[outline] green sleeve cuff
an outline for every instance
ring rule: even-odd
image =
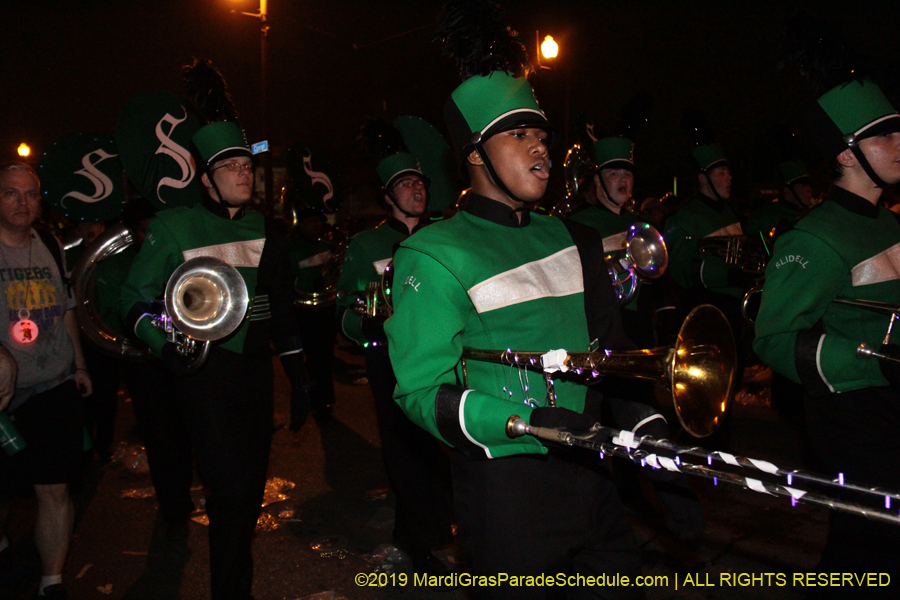
[[[859,358],[855,355],[860,342],[833,335],[825,335],[819,360],[822,376],[837,391],[846,391],[876,385],[886,386],[890,384],[882,373],[878,359],[872,358]]]
[[[362,329],[362,321],[363,317],[350,309],[344,309],[341,319],[341,329],[345,336],[352,340],[361,346],[365,345],[367,341]]]
[[[470,438],[489,449],[491,458],[496,458],[520,454],[545,454],[547,450],[538,439],[531,436],[511,438],[506,434],[506,425],[511,416],[516,415],[528,422],[533,409],[523,404],[515,403],[473,390],[467,394],[463,408],[465,430]]]
[[[167,342],[165,334],[151,324],[151,317],[145,316],[138,321],[135,328],[135,332],[139,339],[146,343],[157,357],[161,357],[162,349]]]

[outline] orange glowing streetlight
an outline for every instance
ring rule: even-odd
[[[544,58],[552,59],[557,57],[559,48],[558,45],[551,35],[547,35],[544,39],[540,46],[541,52]]]
[[[20,157],[24,158],[28,157],[31,153],[31,149],[29,145],[23,142],[19,145],[17,149],[17,153]]]

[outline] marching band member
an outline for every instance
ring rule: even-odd
[[[317,417],[325,417],[331,414],[335,399],[332,371],[336,338],[334,298],[322,306],[297,305],[298,320],[304,345],[310,383],[309,393],[313,412]],[[320,239],[327,221],[324,213],[308,207],[297,214],[297,224],[288,241],[289,259],[294,280],[295,289],[302,292],[311,293],[321,290],[325,284],[323,280],[323,267],[334,260],[332,246]],[[303,423],[294,419],[292,410],[291,430],[299,430]]]
[[[697,292],[698,298],[690,306],[701,303],[700,298],[711,300],[730,318],[735,312],[737,299],[743,295],[743,280],[739,281],[739,271],[728,267],[720,256],[700,255],[697,243],[705,237],[742,235],[742,228],[738,218],[730,204],[732,177],[728,160],[722,148],[715,144],[702,144],[692,150],[691,157],[697,170],[698,192],[694,198],[667,219],[664,235],[669,253],[669,271],[680,288]]]
[[[426,222],[427,190],[428,180],[422,172],[415,157],[407,152],[395,152],[378,162],[377,171],[383,186],[384,200],[391,211],[388,219],[374,228],[360,233],[351,240],[346,251],[343,268],[337,287],[338,291],[352,292],[339,301],[338,317],[345,335],[365,348],[367,378],[374,398],[384,461],[391,488],[396,498],[395,524],[393,534],[393,544],[410,554],[415,572],[441,574],[447,570],[431,552],[432,548],[452,542],[448,461],[436,440],[410,421],[392,399],[396,380],[388,353],[384,314],[366,318],[349,307],[370,282],[379,282],[397,244],[419,230]]]
[[[631,198],[634,184],[633,142],[625,137],[609,136],[594,142],[593,151],[598,169],[593,181],[595,203],[590,200],[571,215],[569,219],[595,229],[603,238],[603,250],[607,254],[621,249],[631,226],[642,222],[632,212],[622,209]],[[618,427],[634,431],[637,435],[650,435],[658,439],[667,439],[671,436],[665,418],[651,406],[654,402],[653,384],[633,379],[606,377],[600,385]],[[682,475],[662,470],[649,470],[647,474],[667,511],[665,522],[670,531],[684,539],[695,538],[704,530],[705,522],[699,500]],[[641,348],[650,348],[656,346],[652,323],[655,308],[652,293],[641,296],[641,291],[652,292],[654,288],[642,286],[643,280],[635,273],[631,275],[637,278],[634,296],[623,308],[622,317],[625,334]],[[640,502],[642,495],[637,477],[639,469],[630,461],[614,459],[613,466],[616,483],[623,500]]]
[[[303,399],[308,413],[307,380],[296,322],[292,309],[293,294],[285,240],[259,213],[246,210],[254,189],[254,160],[238,124],[222,120],[202,127],[193,137],[206,198],[190,208],[180,207],[159,212],[149,227],[144,245],[135,259],[121,297],[127,325],[177,374],[175,378],[197,463],[197,470],[207,492],[206,507],[209,520],[211,598],[245,600],[251,597],[253,566],[250,544],[261,509],[272,431],[273,405],[273,367],[269,347],[271,338],[292,386],[292,395]],[[212,344],[207,362],[193,375],[164,333],[153,326],[151,301],[162,294],[170,274],[188,259],[198,256],[219,257],[238,269],[252,299],[249,315],[233,334]]]
[[[900,293],[900,226],[896,215],[877,206],[884,187],[900,182],[900,117],[879,88],[871,80],[857,80],[837,86],[821,96],[813,107],[810,122],[826,156],[834,160],[835,180],[824,201],[777,239],[767,270],[760,311],[756,321],[755,351],[774,370],[803,385],[809,396],[806,403],[806,425],[821,468],[836,477],[839,472],[860,483],[900,489],[900,470],[893,467],[900,461],[900,369],[893,363],[857,357],[856,350],[861,342],[877,350],[882,343],[890,317],[861,307],[836,303],[841,298],[897,303]],[[860,517],[833,512],[830,516],[829,537],[817,569],[822,572],[879,571],[900,577],[900,529],[884,526]],[[821,597],[837,597],[842,588],[830,588]],[[854,598],[858,592],[843,592]]]
[[[778,170],[783,182],[781,198],[776,201],[770,202],[750,213],[744,232],[750,236],[768,235],[780,223],[784,221],[786,225],[805,215],[818,202],[813,194],[813,190],[808,172],[804,163],[798,160],[790,160],[779,163]]]
[[[462,348],[587,349],[595,338],[602,348],[631,347],[623,332],[612,288],[602,257],[602,241],[589,228],[530,213],[530,207],[544,196],[549,176],[549,124],[526,79],[498,70],[472,75],[452,93],[445,111],[454,144],[473,186],[463,210],[449,219],[434,224],[403,241],[395,255],[395,312],[385,327],[397,380],[395,399],[412,420],[454,448],[451,454],[455,510],[464,556],[474,575],[560,573],[640,575],[640,557],[614,487],[592,458],[545,447],[534,438],[511,439],[505,432],[510,415],[519,415],[533,425],[589,428],[597,419],[585,412],[586,388],[573,382],[557,381],[557,408],[547,406],[542,375],[478,361],[467,361],[468,388],[463,388]],[[545,589],[501,586],[481,589],[482,598],[544,598]],[[608,598],[641,596],[637,588],[603,589]]]

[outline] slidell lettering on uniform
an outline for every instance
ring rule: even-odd
[[[809,261],[800,255],[786,255],[781,258],[775,263],[775,267],[779,268],[790,263],[795,263],[800,265],[804,269],[805,269]]]
[[[418,288],[421,282],[417,281],[416,280],[415,276],[408,276],[404,283],[404,290],[406,286],[412,287],[414,291],[418,292]]]

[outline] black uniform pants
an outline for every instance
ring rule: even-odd
[[[246,600],[251,598],[253,567],[251,548],[252,539],[260,513],[266,478],[272,430],[273,408],[273,370],[271,356],[257,357],[236,354],[213,347],[208,362],[198,374],[188,377],[179,377],[177,382],[200,478],[204,486],[209,527],[210,569],[212,600]]]
[[[334,404],[335,399],[332,375],[336,339],[335,308],[333,304],[326,306],[316,307],[302,306],[298,308],[298,323],[303,344],[307,370],[310,384],[310,398],[313,409],[317,411]]]
[[[595,460],[592,452],[552,450],[549,455],[520,455],[481,461],[469,461],[459,452],[451,451],[455,508],[464,555],[473,575],[479,576],[559,574],[593,576],[604,574],[608,577],[627,576],[632,584],[641,573],[641,559],[631,526],[625,517],[614,487]],[[506,585],[501,587],[479,587],[477,593],[478,599],[611,598],[643,598],[639,587],[513,587]]]
[[[122,378],[121,359],[107,356],[86,341],[82,340],[83,352],[91,378],[93,390],[91,395],[84,399],[85,409],[85,424],[91,436],[95,451],[100,458],[109,458],[113,440],[118,401],[118,389]]]
[[[816,398],[806,398],[806,421],[813,447],[825,475],[837,477],[842,472],[848,481],[882,487],[893,491],[900,490],[900,402],[900,393],[889,387],[864,389]],[[818,567],[818,572],[890,573],[891,586],[882,588],[823,587],[811,588],[806,598],[897,598],[900,594],[900,527],[845,513],[830,512],[828,539]],[[850,494],[845,494],[846,500],[857,500]],[[874,506],[880,509],[879,502],[876,498]]]
[[[162,516],[170,524],[177,524],[187,519],[194,509],[190,493],[193,476],[193,458],[188,431],[176,391],[174,375],[158,361],[137,363],[124,363],[123,368],[123,377],[130,394],[139,431],[145,445],[151,477]]]
[[[450,496],[450,474],[448,458],[434,437],[410,421],[392,398],[396,381],[389,360],[387,346],[369,346],[366,350],[367,375],[374,398],[385,466],[391,487],[396,497],[395,527],[393,537],[395,543],[410,551],[426,551],[430,548],[452,542]]]

